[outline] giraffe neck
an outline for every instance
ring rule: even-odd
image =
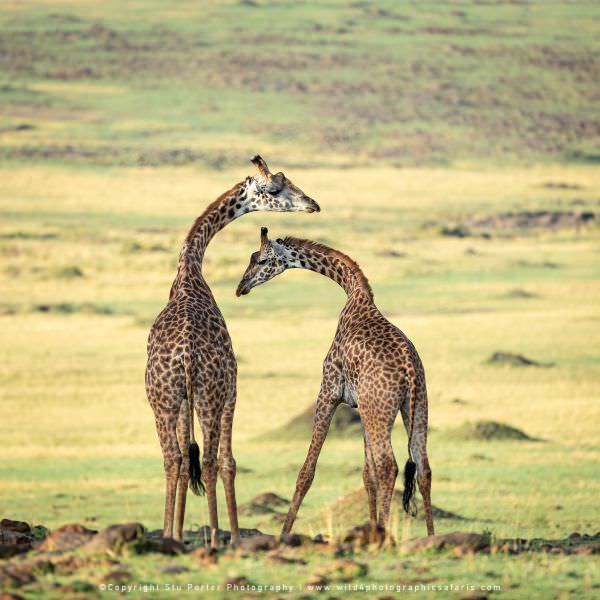
[[[282,241],[286,249],[286,268],[302,268],[314,271],[328,277],[340,285],[345,291],[349,299],[359,296],[366,297],[372,304],[374,301],[372,291],[367,279],[356,262],[346,255],[327,246],[306,240],[289,237]]]
[[[237,184],[230,190],[226,192],[209,205],[206,209],[196,220],[189,232],[182,248],[179,258],[177,275],[173,283],[170,294],[170,298],[185,284],[193,286],[195,282],[204,281],[201,274],[203,260],[206,249],[213,237],[230,222],[243,215],[257,209],[252,206],[248,191],[248,180]]]

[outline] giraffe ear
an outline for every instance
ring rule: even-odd
[[[268,241],[268,228],[266,227],[262,227],[261,230],[261,246],[267,243]]]
[[[267,179],[271,179],[271,174],[267,165],[263,158],[257,154],[250,160],[257,168],[260,173]]]

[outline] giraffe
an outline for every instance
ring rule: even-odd
[[[398,470],[391,443],[391,434],[396,416],[400,410],[408,436],[408,459],[405,466],[403,504],[405,512],[414,512],[413,501],[415,473],[423,500],[428,535],[435,534],[430,500],[431,472],[426,451],[428,410],[424,368],[413,344],[401,331],[384,317],[375,304],[373,294],[367,279],[357,264],[345,254],[324,245],[307,240],[290,237],[273,241],[268,238],[268,230],[262,227],[260,249],[254,253],[237,289],[237,296],[248,294],[253,287],[263,284],[289,268],[303,268],[325,275],[340,285],[347,293],[347,301],[341,313],[333,342],[323,364],[323,377],[317,401],[312,437],[306,460],[298,475],[294,496],[283,526],[282,535],[290,532],[302,501],[313,481],[317,461],[335,410],[341,402],[358,409],[363,426],[365,459],[363,477],[368,499],[371,536],[376,536],[377,529],[388,527],[391,501]]]
[[[232,427],[236,398],[237,365],[226,323],[202,274],[202,264],[205,251],[213,236],[234,219],[253,211],[294,211],[319,212],[319,206],[282,173],[271,174],[265,161],[258,155],[252,159],[258,170],[258,176],[246,178],[209,205],[192,226],[186,238],[179,256],[177,275],[172,285],[167,305],[158,315],[150,331],[147,346],[148,356],[145,380],[147,396],[154,413],[156,427],[163,455],[166,484],[163,536],[182,540],[187,488],[188,484],[194,493],[207,495],[212,547],[216,546],[218,525],[216,491],[217,471],[223,480],[233,545],[240,541],[234,485],[236,466],[232,451]],[[203,440],[202,469],[200,465],[199,447],[194,435],[194,408],[200,422]],[[177,500],[177,514],[174,534],[175,501]]]

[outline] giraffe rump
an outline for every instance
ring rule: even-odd
[[[189,483],[190,488],[194,494],[203,496],[205,493],[205,488],[203,483],[200,462],[200,452],[198,444],[195,441],[189,444],[189,474],[190,478]]]

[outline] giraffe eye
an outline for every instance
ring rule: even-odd
[[[259,265],[263,265],[267,263],[269,261],[266,259],[261,259],[263,260],[259,260],[258,263]]]

